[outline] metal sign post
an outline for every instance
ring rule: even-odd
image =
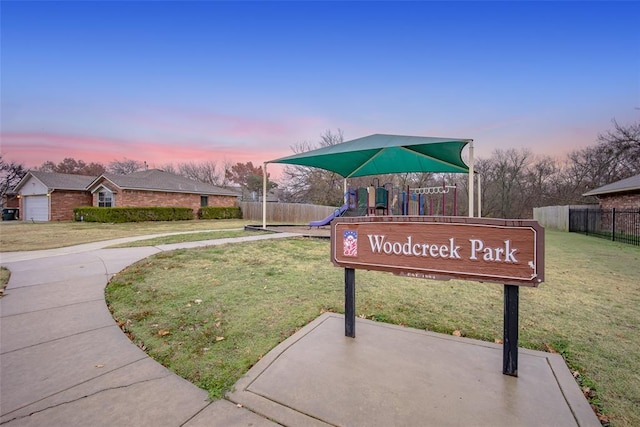
[[[345,268],[345,336],[355,338],[355,288],[355,270],[351,268]]]
[[[504,285],[504,316],[503,339],[503,374],[517,377],[518,365],[518,349],[519,305],[519,287],[512,285]]]
[[[504,285],[503,374],[517,377],[518,351],[518,322],[519,286],[537,287],[544,279],[544,230],[536,221],[456,217],[403,216],[399,217],[355,217],[334,219],[331,224],[331,259],[335,266],[345,267],[345,336],[355,337],[355,269],[387,271],[402,276],[442,280],[457,279],[500,283]]]

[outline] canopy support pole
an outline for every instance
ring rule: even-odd
[[[263,165],[263,202],[262,217],[263,215],[262,227],[265,231],[266,229],[266,216],[267,206],[266,201],[267,197],[267,162],[264,162]]]
[[[482,202],[481,183],[481,176],[479,173],[477,177],[478,179],[478,216],[479,218],[482,217],[482,212],[481,214],[482,208]]]
[[[469,144],[469,167],[468,171],[469,181],[469,201],[468,205],[469,213],[469,217],[474,217],[474,151],[473,140],[471,140]]]
[[[343,185],[344,202],[345,204],[349,202],[347,192],[347,178],[344,178]]]

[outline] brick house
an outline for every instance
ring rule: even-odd
[[[602,209],[635,209],[640,208],[640,174],[600,187],[583,194],[583,196],[596,196]]]
[[[20,219],[27,221],[56,221],[73,219],[73,208],[79,206],[91,206],[91,194],[85,190],[95,177],[35,171],[29,171],[13,190],[18,194],[20,213]]]
[[[81,206],[120,207],[191,207],[195,214],[201,206],[218,206],[222,207],[235,206],[240,195],[235,192],[186,178],[157,169],[136,172],[128,175],[103,174],[98,177],[31,171],[22,179],[15,189],[20,200],[20,218],[29,221],[60,221],[73,219],[73,208]]]
[[[594,189],[582,195],[585,196],[593,196],[597,198],[599,202],[599,229],[636,236],[640,235],[640,174]]]

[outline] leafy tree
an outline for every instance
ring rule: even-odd
[[[54,162],[50,161],[46,161],[40,167],[34,168],[37,170],[44,172],[55,172],[56,166],[56,164]]]
[[[83,175],[94,176],[98,176],[106,172],[106,168],[102,164],[93,162],[88,164],[83,168],[82,172]]]
[[[77,160],[73,158],[66,158],[57,164],[51,161],[44,162],[40,167],[35,169],[45,172],[54,172],[68,174],[92,176],[96,176],[100,175],[106,171],[106,168],[102,164],[93,162],[88,164],[81,160]]]
[[[4,203],[4,196],[15,187],[26,174],[27,171],[23,164],[19,164],[14,161],[6,162],[2,154],[0,154],[0,195],[2,203]]]
[[[262,194],[263,188],[263,178],[264,174],[262,166],[255,167],[252,162],[242,163],[239,162],[225,170],[225,178],[229,181],[238,184],[242,189],[259,194]],[[269,180],[270,174],[267,174],[267,191],[278,186],[275,182]]]

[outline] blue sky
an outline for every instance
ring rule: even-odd
[[[640,119],[640,2],[125,2],[2,2],[0,6],[2,155],[34,167],[46,160],[59,161],[66,157],[106,163],[125,158],[143,161],[158,167],[168,163],[206,160],[259,163],[292,154],[292,144],[317,141],[324,131],[342,129],[347,140],[376,133],[473,138],[478,156],[488,157],[495,148],[527,148],[536,154],[562,156],[573,149],[594,144],[598,133],[611,129],[612,118],[625,125]]]

